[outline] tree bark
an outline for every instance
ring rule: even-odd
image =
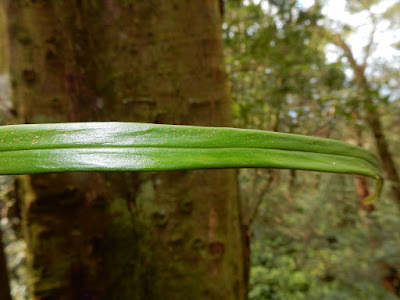
[[[7,78],[8,66],[9,60],[7,46],[7,35],[5,13],[4,9],[0,4],[0,77],[3,77]],[[8,270],[6,260],[5,248],[2,237],[2,230],[0,225],[0,299],[11,300],[11,296],[10,292]],[[9,99],[5,99],[6,94],[5,89],[6,90],[4,79],[0,79],[0,114],[6,115],[6,111],[7,104]],[[2,215],[0,210],[0,221],[1,223]],[[0,123],[2,120],[3,116],[0,116]]]
[[[151,173],[74,173],[20,176],[19,196],[23,205],[23,218],[30,273],[30,286],[34,299],[244,299],[246,292],[243,237],[235,171],[229,170],[200,170]],[[220,27],[221,23],[218,1],[186,0],[162,1],[117,0],[95,1],[84,0],[54,1],[13,0],[8,2],[9,25],[15,109],[18,113],[18,122],[29,123],[92,121],[127,121],[222,126],[231,125],[230,102],[226,88]]]

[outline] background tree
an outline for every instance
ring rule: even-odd
[[[368,126],[372,134],[387,177],[387,184],[391,189],[394,201],[399,205],[400,189],[400,179],[397,169],[395,159],[391,151],[383,121],[383,115],[395,97],[382,93],[384,89],[389,89],[391,79],[384,79],[386,69],[379,66],[389,63],[385,61],[379,62],[372,57],[377,46],[376,40],[379,28],[387,18],[394,20],[391,12],[396,9],[396,4],[388,8],[383,15],[375,12],[375,6],[380,4],[384,1],[348,1],[347,2],[347,10],[354,15],[364,13],[370,22],[370,30],[369,35],[358,58],[346,38],[351,34],[351,27],[346,24],[340,24],[341,32],[336,32],[328,28],[318,30],[328,41],[338,47],[343,54],[339,59],[352,71],[352,75],[349,86],[346,90],[347,98],[347,104],[353,108],[353,117],[358,122],[357,126],[359,145],[363,139],[362,137]],[[378,261],[382,282],[386,288],[394,293],[400,294],[400,286],[399,267],[388,262],[386,258]],[[362,202],[369,195],[368,186],[363,178],[357,177],[357,188],[360,199],[360,209],[366,211],[367,217],[376,208],[372,205],[366,205]],[[371,226],[382,227],[378,222],[365,222],[366,229],[369,231],[370,247],[374,250],[382,240],[371,234]],[[392,22],[392,28],[396,23]]]
[[[23,176],[19,178],[19,200],[21,204],[28,259],[30,287],[34,299],[166,299],[244,299],[246,287],[245,246],[241,231],[241,216],[234,170],[205,170],[161,173],[75,173]],[[231,123],[230,102],[226,92],[220,25],[221,19],[218,1],[89,1],[49,1],[12,0],[7,3],[11,51],[12,81],[14,92],[14,106],[17,113],[16,122],[30,123],[94,121],[126,121],[224,126]]]
[[[353,74],[352,84],[354,84],[353,95],[348,96],[355,113],[360,121],[364,121],[369,127],[375,139],[375,143],[394,196],[394,200],[400,205],[400,177],[395,162],[388,143],[382,120],[382,108],[387,104],[388,96],[382,94],[381,90],[387,84],[375,80],[374,72],[375,66],[371,66],[372,55],[376,46],[376,38],[378,26],[384,19],[389,18],[394,22],[391,23],[395,26],[393,15],[399,4],[395,4],[387,10],[386,18],[374,13],[374,6],[383,1],[377,0],[371,1],[347,1],[347,7],[351,13],[355,14],[363,12],[366,13],[371,25],[370,33],[368,39],[363,48],[362,59],[357,59],[345,37],[348,33],[350,27],[346,24],[342,24],[342,32],[335,32],[326,28],[320,28],[319,31],[328,41],[339,47],[346,59],[346,66],[351,69]]]

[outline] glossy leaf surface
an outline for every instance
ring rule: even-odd
[[[254,130],[227,128],[164,125],[140,123],[82,123],[14,125],[0,127],[0,174],[27,174],[72,171],[157,171],[191,169],[220,168],[263,167],[297,169],[365,175],[377,179],[381,177],[378,160],[367,150],[338,141],[305,136]]]
[[[290,134],[253,130],[227,128],[184,126],[135,123],[109,122],[111,123],[68,123],[46,124],[12,125],[0,127],[0,174],[27,174],[74,171],[159,171],[193,169],[258,167],[272,168],[295,169],[363,175],[377,179],[378,185],[377,194],[382,184],[379,162],[373,154],[365,149],[334,140]]]

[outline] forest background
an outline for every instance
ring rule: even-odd
[[[383,194],[377,203],[367,205],[364,201],[372,190],[372,183],[361,177],[294,171],[259,169],[239,170],[240,191],[244,214],[245,226],[251,247],[251,264],[248,294],[248,299],[400,299],[400,182],[398,173],[400,138],[400,3],[396,1],[374,0],[346,1],[346,10],[355,17],[362,17],[366,22],[357,27],[340,20],[331,20],[324,12],[324,1],[312,1],[306,7],[303,1],[287,0],[282,1],[230,0],[225,3],[223,11],[223,32],[226,66],[233,103],[232,108],[236,127],[304,134],[338,139],[370,149],[380,157],[386,180]],[[10,272],[12,293],[15,299],[29,299],[25,268],[25,244],[19,232],[19,218],[14,213],[12,178],[2,177],[2,231]],[[392,33],[396,41],[385,55],[377,55],[379,36],[381,30]],[[2,73],[1,95],[4,120],[8,107],[7,73]],[[368,33],[364,39],[356,39],[361,29]]]

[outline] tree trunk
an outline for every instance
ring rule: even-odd
[[[5,112],[7,105],[9,99],[5,99],[7,94],[6,90],[8,66],[9,60],[7,48],[7,36],[5,15],[4,8],[0,5],[0,124],[3,118],[2,114],[6,114]],[[4,244],[2,238],[2,229],[0,225],[0,299],[5,300],[11,300],[8,271],[6,261],[6,257],[4,249]],[[0,222],[1,222],[2,215],[0,210]],[[0,208],[1,210],[2,205],[0,203]]]
[[[235,171],[229,170],[199,170],[155,173],[73,173],[20,176],[19,196],[23,205],[23,217],[30,273],[30,286],[34,299],[245,299],[244,241],[241,226],[241,218]],[[231,125],[230,103],[226,90],[220,27],[221,23],[218,1],[186,0],[163,1],[117,0],[93,1],[88,0],[54,1],[13,0],[8,2],[9,25],[15,107],[18,114],[18,122],[31,123],[93,121],[127,121],[221,126]]]

